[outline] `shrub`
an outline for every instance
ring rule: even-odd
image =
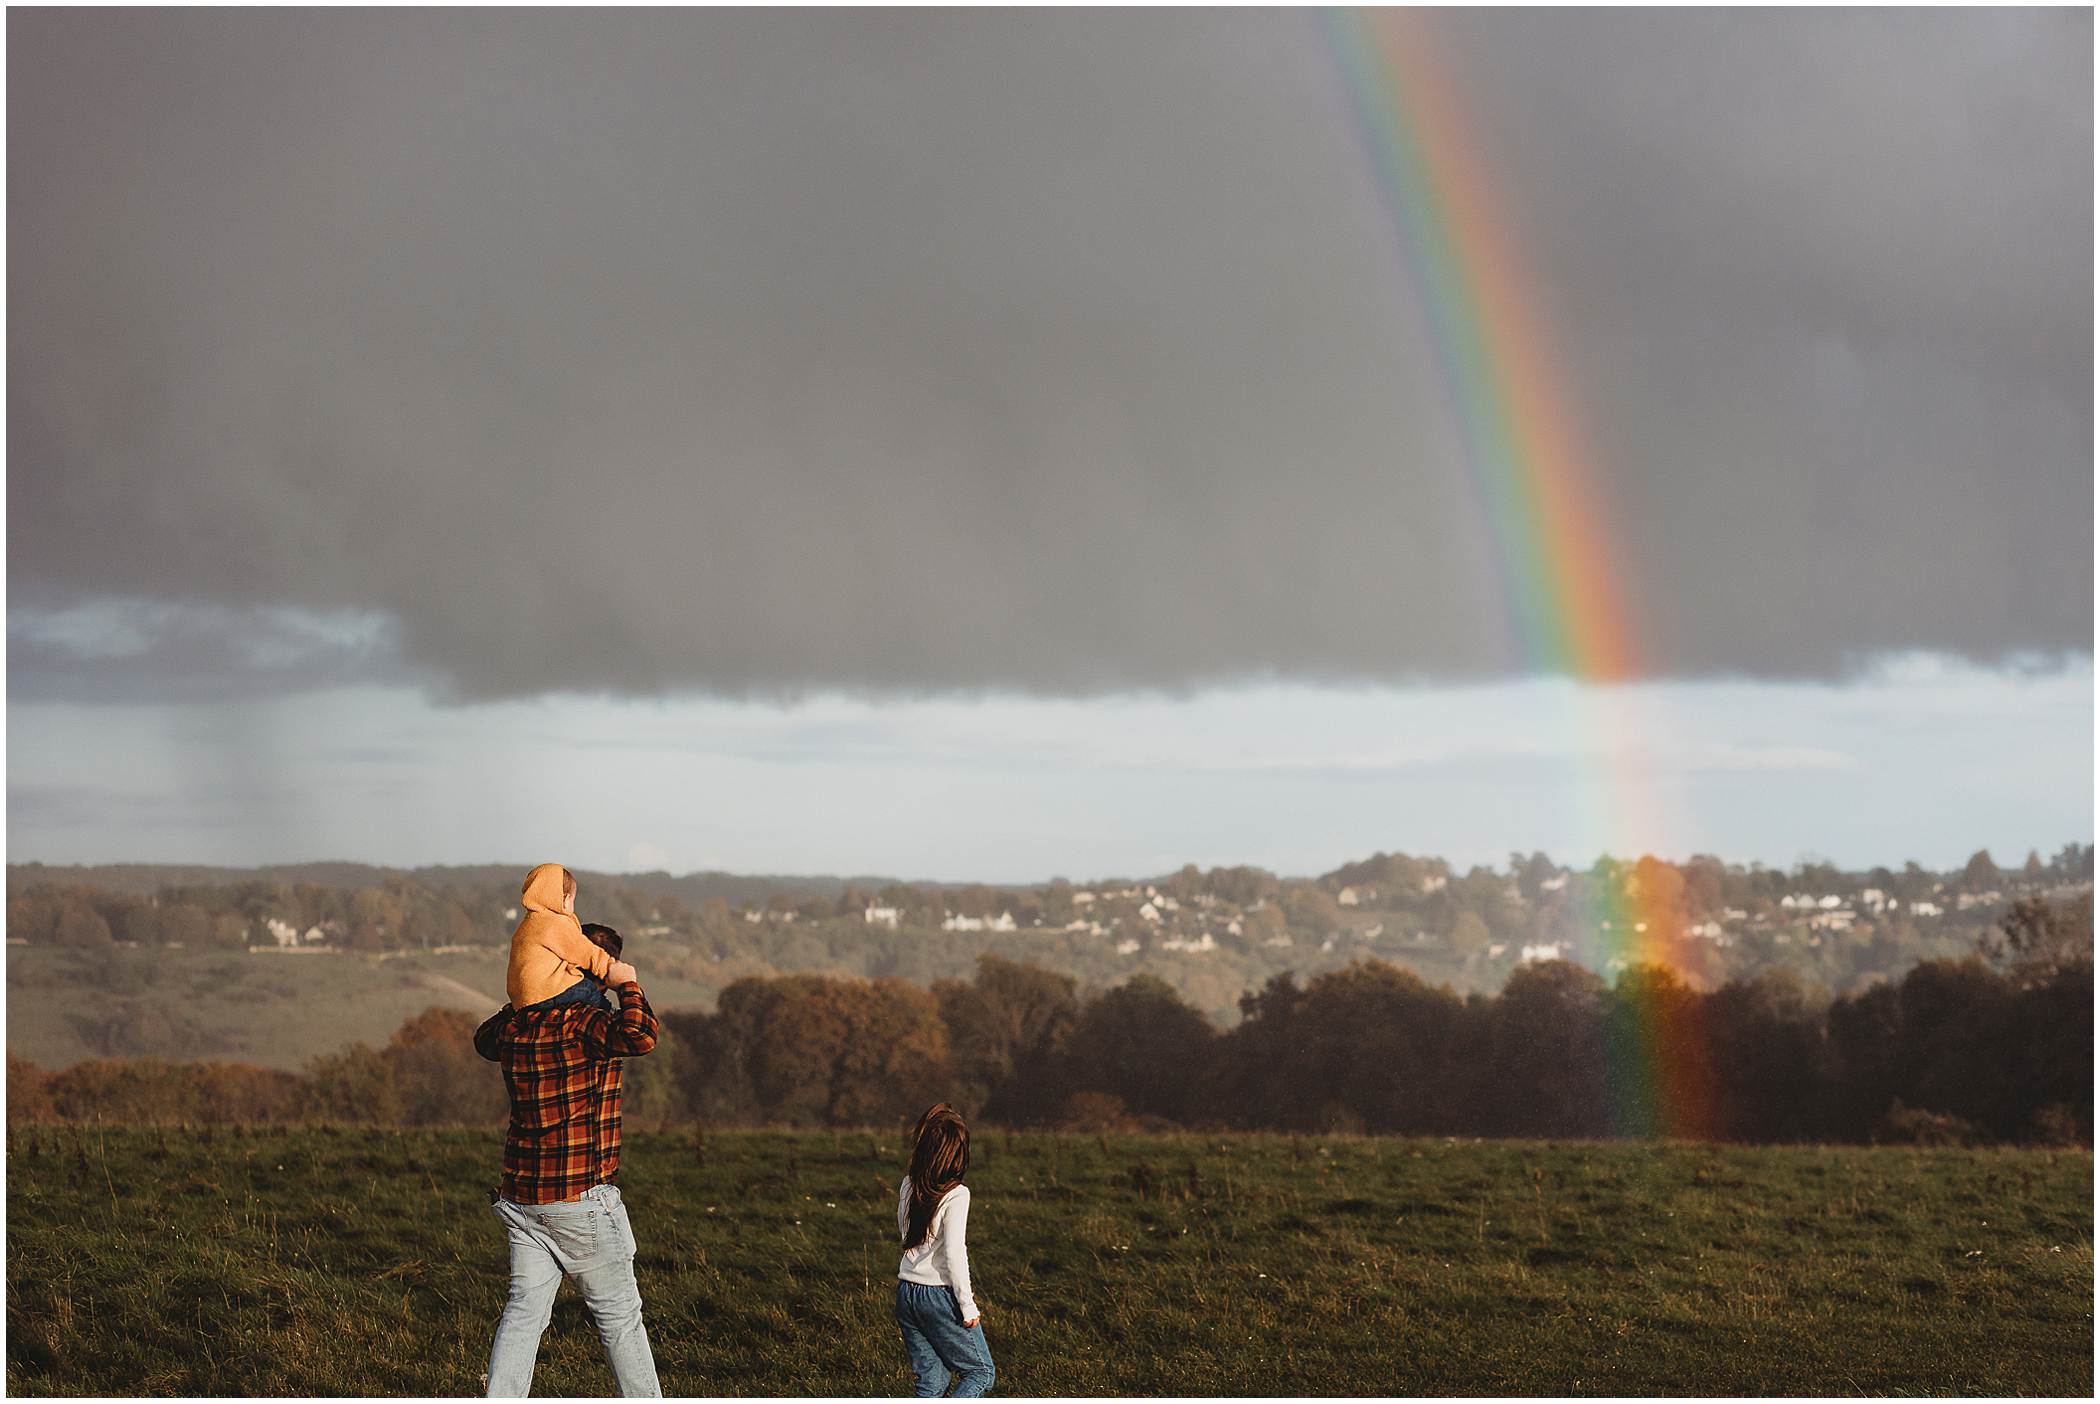
[[[1080,1091],[1067,1098],[1059,1123],[1062,1129],[1092,1133],[1122,1130],[1128,1127],[1130,1122],[1123,1099],[1112,1094],[1093,1091]]]
[[[48,1120],[53,1113],[48,1074],[28,1060],[9,1053],[7,1057],[5,1113],[8,1123],[15,1123]]]
[[[1905,1106],[1898,1099],[1876,1124],[1871,1138],[1875,1144],[1926,1147],[1948,1147],[1972,1144],[1984,1139],[1974,1124],[1958,1116]]]
[[[2037,1109],[2028,1122],[2026,1140],[2034,1144],[2052,1147],[2071,1147],[2083,1144],[2088,1137],[2076,1111],[2064,1103],[2050,1103]]]

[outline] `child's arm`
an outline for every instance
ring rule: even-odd
[[[956,1295],[965,1326],[975,1325],[982,1317],[972,1292],[965,1237],[970,1198],[967,1186],[956,1186],[942,1207],[945,1217],[940,1236],[944,1273]]]

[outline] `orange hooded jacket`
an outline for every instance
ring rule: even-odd
[[[523,914],[512,936],[506,979],[507,996],[513,1008],[522,1008],[560,994],[587,973],[605,980],[613,958],[586,937],[577,918],[566,909],[565,887],[566,869],[560,864],[549,863],[536,866],[527,874],[521,893]]]

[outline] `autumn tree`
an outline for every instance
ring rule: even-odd
[[[1492,941],[1492,933],[1486,921],[1474,911],[1469,909],[1458,912],[1446,939],[1454,954],[1469,958],[1484,955]]]
[[[813,976],[737,980],[722,991],[715,1014],[677,1023],[693,1054],[686,1067],[690,1101],[705,1119],[744,1123],[779,1122],[792,1125],[887,1125],[913,1116],[944,1094],[953,1081],[946,1036],[933,995],[896,979],[869,981]]]
[[[1604,1031],[1605,984],[1593,973],[1565,960],[1522,964],[1511,972],[1500,995],[1487,1005],[1485,1038],[1479,1062],[1482,1101],[1475,1129],[1491,1134],[1549,1137],[1599,1136],[1608,1133]]]
[[[54,1114],[49,1088],[49,1075],[28,1059],[9,1053],[6,1060],[6,1085],[5,1114],[9,1124],[47,1120]]]
[[[1712,1121],[1708,1132],[1734,1140],[1777,1142],[1811,1139],[1818,1131],[1818,1103],[1823,1061],[1823,1020],[1798,978],[1784,970],[1768,970],[1749,980],[1729,982],[1701,1000],[1696,1032],[1706,1043],[1705,1055],[1711,1070]]]
[[[55,923],[54,938],[56,944],[75,949],[90,949],[107,947],[112,944],[113,938],[109,925],[98,912],[84,903],[74,903],[61,910]]]
[[[310,1061],[305,1071],[303,1112],[309,1119],[383,1125],[401,1125],[404,1114],[393,1062],[368,1045],[358,1042],[334,1054],[323,1055]]]
[[[1072,978],[986,954],[979,957],[975,977],[971,982],[941,981],[932,986],[947,1033],[960,1090],[955,1100],[1007,1124],[1025,1124],[1048,1119],[1058,1112],[1050,1093],[1051,1062],[1077,1019],[1076,983]]]
[[[1230,1104],[1212,1108],[1220,1120],[1301,1130],[1338,1129],[1411,1134],[1443,1133],[1457,1128],[1467,1111],[1462,1086],[1464,1005],[1450,989],[1430,987],[1417,976],[1385,962],[1371,961],[1320,976],[1300,992],[1285,978],[1243,1004],[1244,1024],[1220,1041],[1221,1062],[1234,1065],[1224,1079],[1234,1090]]]
[[[1967,862],[1960,877],[1963,888],[1973,893],[1995,888],[2001,880],[2000,870],[1986,850],[1978,850]]]
[[[1642,1137],[1667,1133],[1712,1136],[1711,1055],[1699,1019],[1701,996],[1667,965],[1639,963],[1622,970],[1605,1004],[1605,1040],[1614,1066],[1626,1074],[1617,1082],[1614,1109],[1620,1134]]]
[[[486,1125],[503,1120],[508,1099],[500,1075],[473,1050],[473,1035],[480,1021],[472,1015],[456,1009],[433,1007],[404,1021],[379,1055],[387,1065],[392,1097],[403,1123],[413,1125]]]
[[[1173,987],[1156,976],[1140,974],[1084,1005],[1058,1062],[1061,1086],[1069,1092],[1096,1091],[1119,1097],[1132,1113],[1175,1120],[1183,1119],[1195,1105],[1198,1086],[1194,1074],[1205,1065],[1218,1035],[1201,1013],[1184,1003]]]
[[[2037,895],[2016,900],[1993,931],[1978,939],[1978,952],[1995,966],[2009,970],[2023,983],[2031,983],[2077,963],[2092,965],[2094,950],[2093,895],[2089,890],[2074,900],[2059,905]]]

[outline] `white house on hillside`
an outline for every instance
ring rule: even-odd
[[[868,925],[880,925],[895,929],[899,926],[901,913],[899,908],[892,906],[881,906],[870,904],[864,910],[864,922]]]
[[[1011,932],[1017,930],[1017,923],[1009,911],[1003,911],[996,916],[987,918],[948,914],[941,925],[943,930],[972,932],[981,931]]]

